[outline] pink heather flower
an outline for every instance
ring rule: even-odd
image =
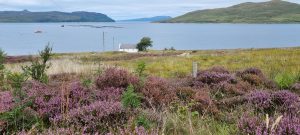
[[[8,111],[13,108],[14,104],[14,100],[12,95],[10,91],[3,91],[5,92],[0,92],[0,113],[2,113]]]

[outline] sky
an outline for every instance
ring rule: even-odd
[[[226,7],[237,4],[245,2],[262,2],[268,0],[0,0],[0,11],[9,10],[15,10],[20,11],[26,9],[30,11],[61,11],[65,12],[80,11],[86,11],[103,13],[107,15],[116,20],[121,20],[126,19],[146,17],[159,16],[165,15],[174,17],[192,11],[196,10]],[[300,0],[286,0],[288,1],[298,3],[300,4]]]

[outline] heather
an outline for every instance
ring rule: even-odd
[[[46,80],[35,78],[31,74],[27,74],[22,71],[5,73],[4,81],[6,85],[5,89],[0,91],[0,134],[7,134],[84,134],[125,135],[129,134],[148,135],[164,134],[169,135],[182,135],[189,134],[193,135],[204,134],[229,135],[233,134],[250,135],[274,135],[299,134],[300,104],[298,86],[299,82],[298,74],[293,74],[293,81],[284,87],[274,78],[262,68],[254,67],[246,67],[235,70],[221,66],[214,66],[207,68],[200,66],[197,77],[193,78],[189,74],[175,73],[179,76],[164,77],[152,72],[151,62],[138,60],[133,70],[118,66],[98,66],[97,70],[86,73],[69,73],[47,74],[56,63],[49,64],[44,76]],[[53,60],[59,56],[51,56]]]

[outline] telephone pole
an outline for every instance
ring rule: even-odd
[[[103,52],[105,52],[105,32],[103,32]]]

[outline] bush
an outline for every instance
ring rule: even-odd
[[[294,84],[297,80],[297,79],[294,75],[286,73],[281,73],[283,74],[277,74],[275,77],[275,81],[281,89],[286,89],[290,88],[292,84]]]
[[[148,77],[146,81],[145,82],[144,86],[141,91],[141,92],[146,98],[151,105],[157,106],[166,105],[170,103],[176,99],[176,94],[172,87],[170,86],[166,80],[161,78],[155,77]]]
[[[273,114],[276,112],[287,115],[292,116],[296,115],[300,110],[300,100],[298,96],[293,93],[289,92],[290,91],[282,90],[284,91],[272,92],[274,93],[264,91],[260,91],[254,92],[248,95],[248,100],[251,106],[260,113]]]
[[[135,86],[137,85],[139,81],[137,77],[131,74],[125,70],[116,68],[107,68],[102,74],[97,77],[96,84],[99,89],[101,89],[109,87],[122,88],[126,88],[131,84]]]
[[[0,92],[0,113],[1,113],[11,110],[14,106],[14,99],[12,93],[8,91],[3,91],[5,92]]]
[[[97,101],[89,105],[85,106],[84,106],[70,110],[67,114],[65,119],[62,115],[56,117],[53,121],[55,123],[64,123],[68,125],[68,126],[81,127],[86,127],[86,132],[93,133],[95,133],[99,131],[99,133],[103,133],[107,132],[109,127],[113,127],[122,126],[126,120],[127,119],[121,104],[120,102],[111,102],[101,101]]]
[[[10,111],[3,113],[0,114],[0,122],[2,119],[5,123],[5,126],[1,127],[1,124],[0,127],[0,133],[4,133],[4,132],[12,134],[13,133],[17,131],[27,130],[31,129],[33,125],[37,125],[37,129],[42,123],[38,116],[31,108],[27,107],[30,104],[23,104],[25,105],[18,106],[14,108]],[[1,129],[2,127],[5,130],[1,131]]]
[[[142,62],[139,62],[137,68],[135,69],[135,73],[140,77],[145,77],[146,74],[144,73],[146,68],[146,63],[144,61],[140,61]]]
[[[37,81],[32,81],[25,84],[24,83],[23,89],[26,93],[27,94],[29,99],[32,99],[33,103],[33,108],[43,119],[46,123],[48,123],[50,118],[52,118],[61,113],[61,97],[59,92],[52,89],[48,86],[47,85]]]
[[[26,74],[22,73],[9,73],[11,72],[7,73],[7,81],[11,88],[12,88],[14,97],[16,98],[17,102],[19,102],[24,99],[26,98],[26,94],[23,90],[22,92],[22,86],[26,81],[28,78]]]
[[[4,64],[6,55],[4,51],[1,50],[1,47],[0,49],[0,89],[1,91],[1,87],[4,86],[4,71],[5,67]]]
[[[109,88],[105,88],[102,90],[97,90],[95,91],[96,99],[96,100],[101,101],[116,101],[120,102],[122,97],[123,92],[124,94],[124,89],[122,88],[116,88],[113,87]]]
[[[272,117],[270,118],[267,116],[266,118],[262,118],[253,116],[252,117],[248,115],[244,115],[238,122],[239,134],[246,135],[296,135],[300,134],[300,118],[293,118],[282,116],[277,117],[273,118]]]
[[[133,85],[132,85],[128,86],[128,87],[122,96],[122,105],[127,108],[136,108],[140,106],[141,104],[141,98],[138,94],[134,92],[134,88]]]
[[[39,61],[39,60],[32,61],[32,62],[30,66],[26,66],[22,67],[22,68],[24,72],[29,74],[32,78],[32,79],[45,83],[49,82],[48,81],[48,77],[46,73],[47,69],[51,68],[50,67],[47,62],[49,61],[52,55],[52,48],[48,45],[47,45],[44,50],[39,53],[40,57],[43,59]]]

